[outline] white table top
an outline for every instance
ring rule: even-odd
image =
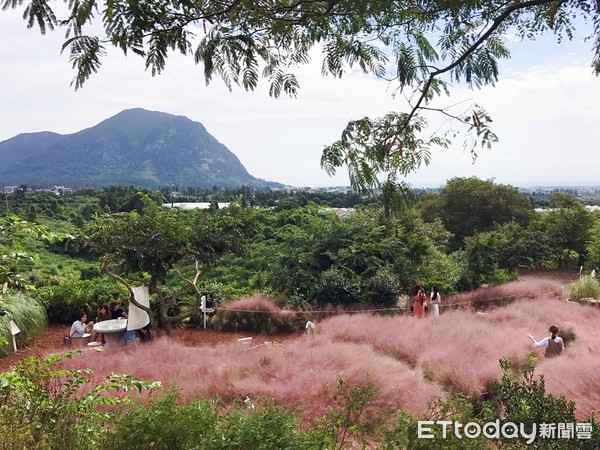
[[[126,331],[127,325],[127,319],[113,319],[95,323],[93,326],[93,330],[98,333],[113,333],[122,332]]]

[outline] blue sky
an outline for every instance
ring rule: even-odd
[[[296,186],[328,186],[349,184],[344,170],[330,178],[319,166],[322,147],[337,140],[347,122],[363,116],[378,117],[390,111],[406,109],[401,100],[392,98],[385,83],[353,71],[340,80],[321,77],[319,60],[298,71],[301,89],[297,99],[269,97],[264,83],[258,91],[250,93],[237,89],[230,93],[217,78],[207,87],[200,67],[194,65],[193,59],[174,55],[168,58],[166,72],[154,78],[144,69],[142,60],[111,50],[100,71],[77,93],[69,85],[74,75],[66,54],[61,56],[62,31],[41,36],[38,30],[27,30],[19,11],[0,11],[0,84],[3,88],[0,103],[0,141],[25,132],[50,131],[66,134],[90,127],[125,109],[137,107],[185,116],[204,125],[210,133],[232,151],[253,176]],[[538,41],[512,44],[512,58],[502,63],[500,82],[476,92],[457,85],[445,104],[474,102],[484,106],[494,119],[494,129],[501,140],[491,150],[481,149],[474,165],[468,151],[463,150],[461,138],[450,150],[434,150],[431,164],[408,176],[407,181],[418,187],[436,187],[457,176],[474,176],[516,186],[555,185],[600,185],[595,153],[597,147],[595,131],[600,123],[600,81],[591,71],[592,43],[576,40],[558,45],[549,37]],[[432,131],[441,126],[439,118],[431,116]]]

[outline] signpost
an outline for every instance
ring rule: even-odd
[[[203,314],[203,326],[205,330],[206,328],[206,317],[207,313],[211,313],[215,311],[214,308],[207,308],[206,305],[206,296],[203,295],[201,298],[201,307]]]
[[[12,337],[13,348],[14,352],[17,352],[16,338],[16,334],[17,334],[21,331],[12,319],[9,323],[10,330]]]

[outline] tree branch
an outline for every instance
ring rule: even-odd
[[[434,79],[438,76],[452,70],[464,61],[476,51],[479,46],[489,38],[512,13],[518,10],[525,9],[533,6],[537,6],[556,2],[556,0],[532,0],[524,2],[518,2],[511,5],[493,21],[491,25],[480,37],[477,41],[467,48],[457,60],[447,66],[437,70],[431,73],[415,105],[408,115],[405,123],[408,124],[420,108],[427,95]],[[562,0],[561,3],[565,2]]]

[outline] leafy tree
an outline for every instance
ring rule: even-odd
[[[487,233],[479,233],[473,236],[470,236],[465,239],[465,254],[468,264],[468,286],[476,288],[486,283],[491,283],[496,284],[507,279],[507,277],[498,267],[499,254],[503,241],[496,233],[489,232]]]
[[[553,247],[555,257],[558,265],[563,265],[572,251],[581,254],[585,252],[590,229],[592,222],[592,218],[581,202],[569,195],[561,193],[555,193],[553,196],[554,209],[547,212],[543,213],[541,225],[549,237]]]
[[[425,215],[429,217],[439,217],[447,230],[453,234],[452,249],[460,248],[463,244],[465,237],[492,230],[500,225],[513,221],[523,226],[527,225],[533,216],[534,211],[528,199],[515,188],[503,185],[496,185],[492,180],[482,180],[475,177],[469,178],[451,178],[443,188],[438,197],[428,197]]]
[[[452,291],[460,273],[458,264],[444,253],[449,233],[439,227],[439,223],[426,224],[415,214],[409,210],[404,211],[402,217],[390,221],[385,218],[381,208],[361,208],[344,220],[323,211],[319,214],[300,209],[290,210],[286,216],[279,214],[270,230],[275,236],[270,242],[272,264],[267,267],[267,284],[277,291],[282,291],[309,301],[316,300],[320,303],[340,303],[345,304],[362,301],[393,305],[401,292],[407,292],[414,283],[437,284],[445,291]]]
[[[563,37],[571,38],[576,24],[591,23],[587,36],[595,41],[592,65],[595,73],[600,73],[600,15],[594,2],[542,0],[511,2],[450,1],[428,0],[407,3],[390,0],[277,1],[229,0],[216,2],[201,0],[140,3],[121,0],[94,2],[69,2],[66,15],[62,16],[45,0],[3,0],[3,9],[24,7],[24,17],[28,27],[38,26],[41,33],[63,27],[67,37],[62,49],[70,51],[70,60],[76,73],[73,83],[77,90],[99,69],[110,45],[143,58],[153,76],[162,72],[171,51],[193,56],[196,63],[202,65],[207,84],[218,75],[230,89],[235,85],[254,91],[261,77],[268,79],[270,96],[296,95],[300,84],[292,69],[309,62],[312,48],[322,47],[322,74],[340,77],[354,65],[365,73],[394,83],[393,90],[408,99],[407,112],[391,112],[376,120],[366,117],[351,121],[344,130],[340,140],[325,148],[321,164],[331,174],[341,167],[347,168],[353,185],[358,192],[365,193],[376,187],[382,190],[387,213],[395,205],[399,205],[407,189],[400,177],[429,162],[431,146],[446,146],[450,143],[444,132],[428,134],[422,110],[436,110],[463,126],[467,133],[466,142],[475,158],[477,146],[489,146],[497,139],[489,127],[491,119],[482,107],[473,104],[461,110],[441,102],[438,97],[449,92],[451,83],[462,82],[475,88],[495,83],[499,75],[498,61],[510,55],[505,43],[511,34],[532,40],[544,33],[555,33],[559,42]]]
[[[0,219],[0,285],[3,289],[12,288],[23,290],[32,286],[27,285],[24,273],[32,267],[35,261],[35,254],[27,252],[24,245],[24,241],[31,237],[35,239],[48,241],[57,240],[61,240],[66,236],[50,231],[47,227],[26,221],[15,215],[9,215]]]
[[[593,268],[600,267],[600,219],[596,219],[590,229],[589,239],[586,244],[587,255],[588,261],[588,265]]]
[[[134,212],[100,216],[86,227],[84,240],[100,258],[102,270],[128,287],[130,291],[130,302],[140,307],[132,293],[130,283],[126,277],[140,284],[147,283],[151,292],[157,295],[159,302],[160,324],[167,333],[171,332],[172,325],[198,312],[201,294],[198,283],[202,276],[226,254],[243,251],[247,235],[253,226],[252,211],[233,205],[228,208],[209,213],[197,210],[188,212],[177,209],[161,210],[146,197],[146,206],[141,214]],[[171,292],[166,289],[167,277],[177,276],[179,283],[175,291]],[[192,292],[193,304],[192,308],[183,308],[182,296],[188,291]],[[141,308],[146,310],[152,318],[152,312],[147,308]]]
[[[553,249],[550,237],[547,234],[535,227],[531,227],[525,228],[514,222],[510,222],[500,226],[499,228],[491,233],[498,235],[500,244],[498,255],[498,266],[503,269],[507,269],[511,270],[520,267],[526,267],[537,268],[550,266],[553,261]]]

